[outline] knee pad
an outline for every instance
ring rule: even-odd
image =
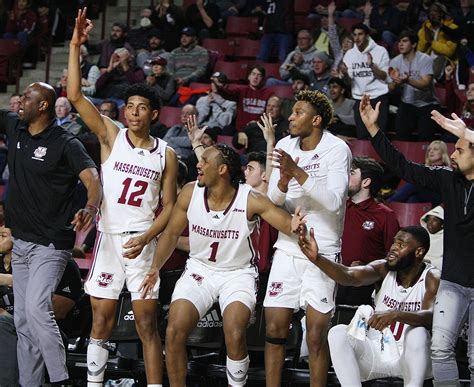
[[[268,343],[275,345],[285,345],[287,342],[287,338],[277,338],[266,336],[265,337],[265,341]]]
[[[99,385],[103,382],[105,370],[109,354],[107,340],[90,338],[90,340],[87,351],[87,375],[88,387]]]
[[[247,378],[247,374],[250,362],[248,354],[244,359],[235,361],[227,357],[226,365],[226,369],[228,384],[232,386],[245,386]]]

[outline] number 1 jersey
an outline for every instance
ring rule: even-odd
[[[128,137],[128,130],[123,129],[118,132],[110,157],[102,164],[101,175],[103,187],[103,196],[99,215],[98,230],[107,233],[140,232],[147,230],[153,222],[155,217],[155,212],[159,206],[162,176],[165,166],[167,143],[159,139],[155,139],[155,145],[152,151],[135,147]]]

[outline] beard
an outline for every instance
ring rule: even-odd
[[[409,268],[410,267],[414,265],[416,261],[416,254],[414,249],[413,251],[407,254],[403,257],[398,259],[396,263],[392,265],[389,261],[386,261],[385,266],[386,270],[391,271],[398,271]]]
[[[348,196],[351,198],[359,192],[361,191],[361,186],[360,184],[357,186],[349,186],[348,191]]]

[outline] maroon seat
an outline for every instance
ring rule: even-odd
[[[428,148],[430,142],[423,142],[405,141],[395,140],[391,142],[408,160],[419,163],[424,164],[425,162],[426,149]]]
[[[225,31],[227,37],[232,36],[247,36],[250,34],[258,34],[258,17],[249,17],[229,16],[227,19],[226,29]]]
[[[285,86],[287,85],[275,85],[268,88],[273,91],[271,92],[275,95],[281,98],[286,98],[291,100],[294,98],[294,94],[293,89],[291,85]]]
[[[379,156],[373,147],[370,141],[368,140],[352,140],[349,145],[351,149],[353,156],[353,157],[360,156],[367,156],[379,161],[381,160]]]
[[[160,112],[159,118],[159,122],[166,126],[168,128],[178,124],[181,124],[181,108],[177,107],[165,106],[163,106]]]
[[[248,63],[245,61],[239,62],[235,62],[217,61],[214,67],[214,71],[223,72],[227,77],[230,82],[238,82],[245,81],[247,77],[247,73]]]
[[[207,38],[202,41],[202,46],[208,50],[216,51],[225,56],[230,57],[234,56],[234,53],[236,45],[234,39],[213,39]]]
[[[432,208],[431,203],[408,203],[392,202],[387,204],[395,213],[399,222],[400,226],[403,227],[414,225],[419,225],[421,216],[427,212]]]
[[[236,38],[236,44],[234,54],[237,59],[250,59],[255,60],[258,54],[260,47],[260,40],[255,40],[244,38]]]

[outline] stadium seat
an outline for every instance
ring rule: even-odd
[[[236,151],[237,153],[242,154],[245,152],[245,148],[240,149],[236,149],[233,144],[232,142],[233,140],[233,136],[223,135],[218,135],[217,139],[217,143],[219,143],[227,145]]]
[[[237,38],[235,48],[234,54],[236,58],[240,60],[243,59],[250,59],[254,60],[258,54],[260,47],[260,40],[255,40],[244,38]]]
[[[437,84],[434,89],[435,89],[435,94],[438,99],[440,103],[440,105],[445,107],[447,106],[446,91],[444,85],[441,85]]]
[[[340,17],[342,18],[337,19],[336,24],[345,29],[346,32],[351,33],[352,31],[352,27],[356,24],[362,22],[362,20],[354,18]]]
[[[19,88],[19,81],[21,74],[21,48],[18,40],[10,39],[0,39],[0,83],[10,84],[17,83],[17,93]]]
[[[404,227],[412,225],[419,225],[421,216],[430,210],[432,207],[431,203],[426,202],[424,203],[409,203],[391,202],[387,204],[395,213],[401,227]]]
[[[182,8],[185,12],[187,8],[191,5],[196,3],[196,0],[183,0],[182,3]]]
[[[429,145],[429,142],[421,142],[405,141],[395,140],[391,142],[408,160],[419,163],[424,164],[425,162],[425,158],[426,150]]]
[[[248,65],[247,62],[235,62],[217,61],[214,67],[214,71],[223,72],[227,77],[230,82],[234,82],[238,83],[246,80],[247,76],[247,69]]]
[[[191,82],[189,85],[190,88],[192,89],[209,88],[211,87],[210,83],[209,83]]]
[[[181,123],[181,108],[177,107],[163,106],[160,112],[159,118],[159,122],[168,127],[168,128]]]
[[[223,56],[230,57],[234,56],[235,49],[236,45],[235,41],[232,39],[213,39],[207,38],[202,41],[202,46],[208,50],[216,51],[223,55]]]
[[[300,14],[296,14],[294,18],[295,20],[295,30],[306,29],[310,29],[310,30],[316,27],[319,23],[320,22],[316,19],[308,19],[307,15]]]
[[[352,152],[353,157],[360,156],[367,156],[379,161],[381,160],[379,156],[376,152],[371,143],[369,140],[352,140],[349,145]]]
[[[258,34],[258,17],[249,17],[229,16],[227,19],[226,29],[225,31],[227,37],[232,36],[247,36],[250,34]]]
[[[271,92],[275,95],[282,98],[286,98],[292,100],[294,97],[294,93],[292,88],[291,85],[285,86],[287,85],[275,85],[268,88],[273,91]]]
[[[294,10],[295,14],[299,14],[306,15],[312,10],[313,0],[296,0],[294,6]]]
[[[261,65],[265,68],[266,74],[266,78],[272,78],[281,79],[280,76],[279,70],[280,66],[280,63],[258,63]]]

